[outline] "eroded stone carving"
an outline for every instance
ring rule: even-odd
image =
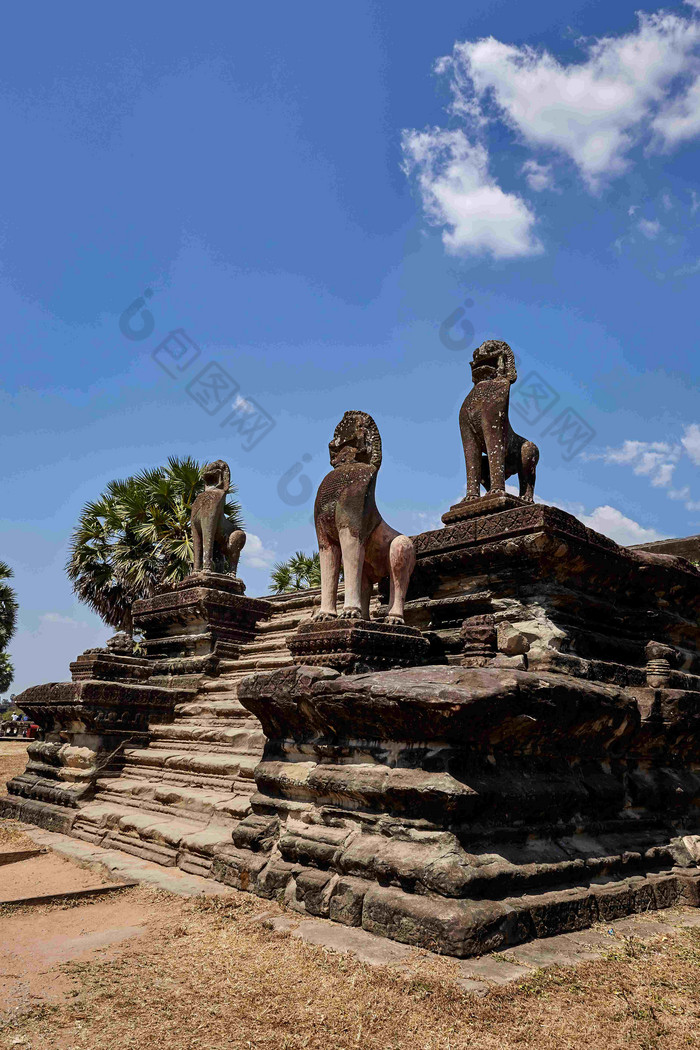
[[[230,469],[226,462],[218,460],[207,465],[204,470],[205,490],[196,497],[191,510],[191,531],[194,555],[194,571],[217,571],[236,576],[240,554],[246,542],[246,533],[232,525],[226,518],[224,512],[226,496],[230,487]]]
[[[460,631],[460,638],[463,644],[463,657],[460,664],[465,667],[484,667],[496,656],[497,648],[497,636],[494,616],[490,614],[470,616],[464,620]]]
[[[459,416],[460,429],[465,458],[467,478],[466,501],[479,498],[482,483],[489,495],[505,495],[505,480],[517,473],[520,485],[520,497],[529,502],[533,502],[535,481],[539,450],[535,444],[514,432],[509,421],[510,386],[518,379],[513,352],[508,344],[499,340],[487,340],[474,351],[471,367],[474,386],[463,403]]]
[[[329,448],[332,470],[322,481],[316,497],[314,518],[320,554],[322,596],[317,620],[334,619],[337,615],[337,593],[341,560],[344,572],[345,590],[342,618],[368,620],[371,589],[374,583],[388,575],[390,580],[389,608],[385,620],[387,624],[403,624],[406,592],[415,563],[415,553],[412,541],[392,528],[382,519],[375,502],[376,479],[382,458],[381,438],[375,421],[365,412],[347,411],[337,426]]]
[[[677,651],[672,647],[652,640],[645,646],[646,666],[646,681],[648,686],[652,688],[658,688],[668,685],[671,675],[671,671],[677,662]]]

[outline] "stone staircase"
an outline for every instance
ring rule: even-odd
[[[234,661],[226,661],[222,663],[223,672],[229,682],[237,681],[249,674],[259,671],[273,670],[291,664],[292,657],[286,641],[287,637],[295,631],[299,624],[310,619],[314,609],[320,602],[320,589],[311,589],[304,592],[296,592],[274,596],[268,599],[273,604],[273,612],[269,620],[257,623],[255,640],[242,646],[239,658]]]
[[[272,597],[273,612],[269,620],[258,624],[255,639],[243,646],[238,660],[221,661],[219,677],[203,677],[193,700],[177,705],[172,723],[151,725],[151,740],[146,748],[125,749],[125,763],[119,775],[100,779],[94,800],[79,810],[71,832],[77,838],[199,875],[210,875],[215,853],[231,844],[233,829],[250,812],[250,798],[255,790],[253,772],[262,755],[264,736],[259,722],[237,700],[237,682],[252,672],[283,667],[293,662],[285,639],[302,622],[309,619],[319,599],[319,590]]]

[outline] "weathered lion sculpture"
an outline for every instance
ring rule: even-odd
[[[474,387],[467,396],[460,410],[459,421],[466,466],[467,480],[466,500],[479,499],[481,483],[489,494],[505,494],[505,479],[515,474],[519,475],[520,497],[529,502],[533,501],[539,450],[535,444],[514,432],[509,421],[510,386],[518,379],[513,352],[507,343],[497,340],[488,340],[474,351],[471,366]]]
[[[314,518],[320,554],[321,582],[321,607],[314,619],[324,620],[336,618],[337,592],[342,557],[345,586],[344,605],[340,617],[354,619],[370,619],[369,607],[372,584],[388,575],[391,579],[387,624],[404,623],[404,606],[409,580],[415,564],[415,553],[412,541],[386,524],[379,513],[375,500],[376,479],[382,458],[381,439],[375,421],[365,412],[347,411],[336,428],[329,448],[332,471],[321,481],[315,501]]]
[[[195,499],[191,511],[191,532],[194,556],[194,571],[222,571],[236,576],[239,558],[246,541],[246,533],[232,525],[224,515],[226,497],[230,488],[230,469],[226,462],[218,460],[207,465],[203,472],[205,488]]]

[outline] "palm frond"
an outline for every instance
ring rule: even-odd
[[[192,502],[203,488],[203,465],[192,458],[170,457],[166,466],[143,469],[132,477],[110,481],[101,497],[85,504],[71,537],[66,571],[76,594],[110,625],[129,630],[131,626],[131,606],[136,599],[153,595],[160,585],[177,583],[192,571],[193,556],[189,525]],[[226,517],[238,528],[242,525],[240,504],[230,498],[225,508]]]

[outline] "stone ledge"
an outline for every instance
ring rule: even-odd
[[[288,636],[287,643],[295,664],[300,665],[330,667],[347,674],[381,670],[403,666],[412,666],[422,663],[428,651],[428,643],[418,629],[404,625],[395,625],[373,620],[338,619],[303,623],[295,634]]]

